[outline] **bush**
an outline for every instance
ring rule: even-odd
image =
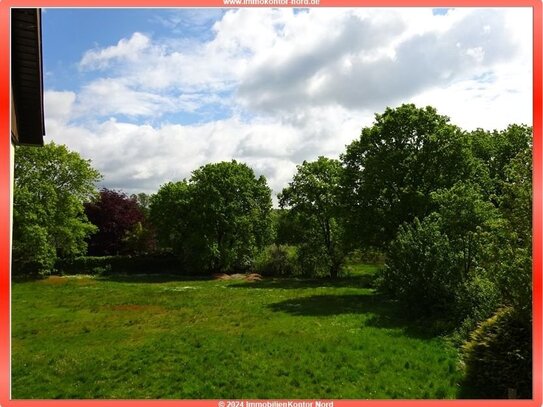
[[[297,261],[297,254],[296,247],[287,245],[279,245],[273,244],[266,247],[257,257],[254,264],[254,271],[260,274],[270,276],[291,276],[296,274],[298,270]]]
[[[187,274],[185,270],[179,262],[178,258],[169,253],[162,253],[158,254],[133,256],[112,256],[94,257],[88,256],[59,260],[56,264],[56,270],[61,274],[88,274],[92,275],[105,274],[175,274]]]
[[[19,228],[24,230],[25,238],[20,241],[18,245],[13,245],[12,258],[12,274],[17,276],[26,275],[39,275],[44,276],[50,274],[55,263],[56,253],[54,246],[50,244],[46,228],[35,225],[23,227]]]
[[[378,264],[382,265],[385,261],[385,257],[384,253],[380,250],[376,248],[368,247],[369,248],[356,249],[354,250],[346,256],[345,261],[347,263],[355,263]]]
[[[455,322],[460,324],[455,333],[456,341],[460,343],[468,339],[470,333],[476,328],[478,324],[487,319],[494,313],[500,304],[501,298],[500,292],[496,284],[480,272],[480,273],[473,276],[460,287],[456,295],[455,304]]]
[[[517,398],[530,399],[532,395],[532,339],[531,321],[524,319],[512,308],[503,308],[490,318],[485,321],[472,333],[471,338],[463,347],[463,361],[465,365],[465,375],[460,396],[464,398]]]
[[[330,276],[331,261],[330,256],[327,256],[324,247],[317,249],[320,245],[316,245],[312,242],[298,245],[297,252],[297,266],[300,274],[304,277],[319,277]]]
[[[449,313],[454,305],[455,293],[462,280],[458,257],[452,249],[448,237],[441,231],[440,218],[437,214],[433,214],[420,222],[416,217],[412,224],[401,226],[396,237],[389,246],[385,266],[378,278],[379,288],[383,291],[392,295],[406,305],[410,311],[430,315],[444,315]]]

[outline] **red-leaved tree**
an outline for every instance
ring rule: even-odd
[[[114,190],[102,189],[97,200],[86,204],[84,209],[89,220],[99,228],[98,232],[90,237],[88,248],[89,255],[101,256],[106,255],[110,255],[127,254],[134,251],[133,247],[130,243],[130,238],[134,231],[140,228],[145,221],[144,215],[136,199],[128,197],[126,194]]]

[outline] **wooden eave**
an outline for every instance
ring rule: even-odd
[[[11,130],[12,138],[15,144],[40,146],[44,143],[43,138],[45,134],[43,99],[43,75],[41,29],[41,9],[33,9],[11,8],[11,64],[12,112],[12,121]]]

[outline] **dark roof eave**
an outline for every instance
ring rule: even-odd
[[[43,97],[43,73],[41,27],[41,9],[34,9],[11,8],[11,68],[11,81],[14,101],[13,105],[15,110],[17,134],[15,142],[21,145],[43,145],[43,139],[45,132]]]

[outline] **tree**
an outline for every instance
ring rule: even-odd
[[[450,187],[460,180],[471,180],[485,171],[484,166],[473,158],[464,134],[459,128],[449,123],[449,118],[438,114],[433,107],[418,108],[411,104],[406,104],[395,109],[387,108],[383,114],[376,114],[373,126],[364,128],[359,139],[350,144],[341,158],[345,167],[342,196],[342,200],[346,211],[346,229],[350,232],[349,241],[356,247],[371,245],[383,248],[395,235],[399,226],[405,222],[410,222],[416,217],[422,219],[434,210],[430,194],[437,189]]]
[[[299,214],[298,214],[286,208],[272,209],[272,218],[274,241],[276,245],[297,245],[303,242],[305,234],[304,223]]]
[[[170,183],[163,186],[153,198],[151,204],[151,215],[158,232],[158,238],[162,245],[170,245],[183,260],[186,266],[198,272],[202,270],[218,272],[249,269],[257,254],[271,240],[271,192],[263,175],[257,178],[252,169],[245,164],[234,161],[208,164],[194,171],[189,181]]]
[[[530,150],[532,143],[532,127],[524,125],[512,124],[505,129],[500,131],[496,130],[488,131],[482,129],[478,129],[468,134],[468,140],[471,150],[476,158],[480,160],[487,169],[488,175],[488,179],[484,184],[479,176],[479,183],[486,187],[487,196],[491,198],[496,202],[496,197],[501,194],[503,184],[506,180],[505,176],[506,174],[505,169],[516,156],[523,151]]]
[[[288,187],[283,190],[279,197],[281,207],[290,207],[290,216],[296,216],[303,226],[304,232],[300,254],[312,257],[318,263],[326,265],[330,276],[334,279],[338,276],[344,256],[341,240],[342,230],[339,214],[339,200],[338,195],[342,172],[341,162],[320,156],[315,162],[305,162],[297,167],[297,172]],[[319,261],[322,256],[324,263]]]
[[[500,216],[496,208],[490,201],[485,199],[479,185],[460,182],[450,188],[436,191],[430,195],[442,219],[442,230],[450,239],[453,250],[458,253],[461,259],[461,269],[462,281],[466,281],[471,271],[477,266],[480,259],[483,242],[481,238],[483,231],[490,231],[493,225]]]
[[[130,198],[136,201],[140,209],[143,213],[146,218],[148,218],[149,214],[151,198],[151,196],[145,193],[141,192],[142,193],[134,194],[130,195]]]
[[[178,182],[170,182],[162,185],[157,193],[151,197],[150,204],[150,219],[156,230],[159,247],[171,249],[182,259],[188,258],[189,254],[188,249],[188,241],[191,230],[191,216],[190,211],[191,200],[188,182],[185,180]]]
[[[137,223],[131,231],[129,231],[125,239],[126,247],[129,252],[138,253],[146,253],[155,252],[157,248],[156,230],[150,219],[150,211],[151,195],[141,192],[141,193],[129,195],[131,199],[136,201],[140,210],[143,215],[143,221]]]
[[[500,184],[500,189],[503,193],[498,197],[499,203],[498,208],[502,216],[500,221],[496,223],[492,232],[487,235],[485,258],[486,265],[495,279],[502,293],[504,301],[507,305],[513,306],[516,312],[527,320],[531,320],[532,294],[532,168],[532,148],[526,148],[518,153],[504,168],[503,180]]]
[[[91,236],[89,242],[89,254],[101,256],[106,255],[115,255],[127,252],[127,246],[125,240],[134,229],[139,222],[140,226],[144,219],[144,216],[136,200],[129,197],[124,193],[104,188],[100,191],[98,199],[85,204],[85,211],[88,218],[92,223],[98,227],[97,233]]]
[[[387,254],[387,259],[380,280],[380,288],[400,301],[409,312],[437,315],[442,315],[451,310],[455,297],[455,290],[462,282],[462,278],[459,255],[452,248],[449,238],[443,231],[441,218],[437,213],[433,213],[421,221],[416,217],[410,224],[406,223],[400,226],[397,236],[390,242]]]
[[[86,218],[83,204],[96,194],[95,184],[101,177],[98,171],[92,168],[90,161],[82,158],[78,153],[69,151],[65,146],[50,143],[40,148],[30,147],[16,147],[15,156],[13,227],[13,267],[15,272],[35,271],[42,273],[51,272],[57,257],[67,257],[85,253],[87,247],[86,238],[97,229]]]
[[[492,203],[485,199],[478,185],[460,182],[450,188],[437,191],[430,195],[437,209],[419,223],[418,219],[400,226],[397,236],[389,244],[385,269],[382,278],[382,287],[393,294],[412,310],[446,317],[450,321],[461,322],[468,318],[475,323],[490,316],[499,301],[497,290],[483,265],[485,237],[493,232],[495,223],[499,220],[499,213]]]

